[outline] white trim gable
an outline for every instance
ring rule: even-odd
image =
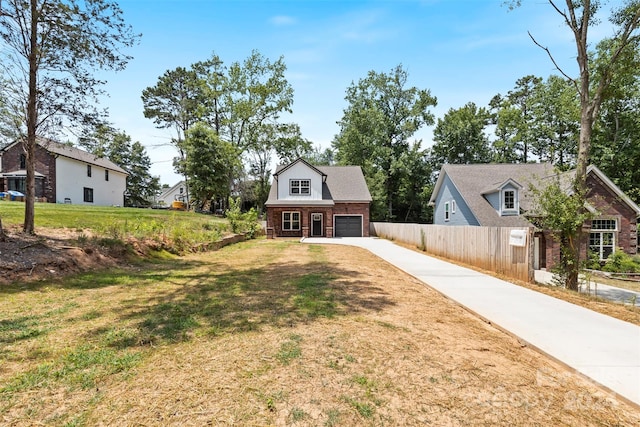
[[[499,193],[499,214],[502,216],[515,216],[519,215],[520,209],[520,194],[523,187],[516,181],[512,179],[508,179],[498,187]]]
[[[324,176],[316,169],[311,167],[305,162],[295,162],[285,169],[279,172],[277,176],[277,196],[278,200],[298,200],[302,202],[322,200]],[[292,193],[292,186],[296,187]]]

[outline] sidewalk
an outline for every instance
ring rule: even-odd
[[[485,319],[518,337],[525,342],[597,382],[628,401],[640,406],[640,327],[513,284],[479,272],[437,259],[397,245],[387,240],[375,238],[305,238],[302,243],[342,244],[362,247],[411,275]]]
[[[584,285],[580,285],[580,292],[587,293],[602,298],[630,305],[633,303],[640,308],[640,292],[616,287],[600,283],[597,283],[597,279],[591,281],[591,283],[588,290]],[[551,272],[540,270],[535,270],[535,281],[539,283],[548,284],[552,283],[553,275]]]

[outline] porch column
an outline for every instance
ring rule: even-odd
[[[301,212],[301,218],[302,237],[306,238],[310,237],[310,229],[309,224],[310,218],[310,214],[308,209],[303,209]]]

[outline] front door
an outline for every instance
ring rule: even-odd
[[[322,230],[323,214],[321,213],[312,213],[312,219],[311,236],[314,237],[322,236]]]

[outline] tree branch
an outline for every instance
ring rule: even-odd
[[[551,5],[556,11],[559,14],[563,17],[566,23],[569,27],[572,27],[572,23],[566,13],[559,8],[555,3],[553,0],[548,0]],[[575,20],[575,18],[574,14],[570,17]]]
[[[546,52],[548,56],[557,70],[567,79],[575,85],[576,83],[575,79],[574,79],[565,73],[559,66],[555,60],[549,49],[547,47],[543,46],[535,39],[531,33],[532,32],[528,32],[528,34],[531,39],[535,45],[536,45]]]

